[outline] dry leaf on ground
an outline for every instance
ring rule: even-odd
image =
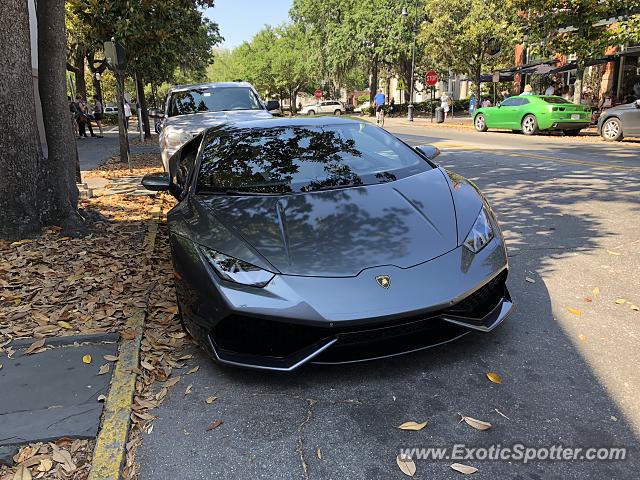
[[[222,425],[224,422],[223,420],[219,419],[217,420],[216,420],[211,424],[207,427],[207,431],[210,431],[215,429]]]
[[[214,396],[210,396],[206,399],[206,403],[208,404],[212,404],[218,397]]]
[[[109,372],[110,370],[110,364],[105,364],[101,366],[99,370],[98,375],[103,375]]]
[[[581,310],[571,307],[566,307],[567,311],[568,311],[573,314],[578,316],[582,315],[583,312]]]
[[[486,375],[487,379],[496,384],[501,384],[502,378],[501,380],[501,376],[498,373],[494,372],[487,372]]]
[[[465,416],[461,414],[458,414],[462,417],[460,421],[464,421],[466,423],[470,426],[478,430],[482,431],[487,430],[492,427],[491,423],[483,421],[470,417]]]
[[[408,458],[405,454],[401,454],[396,457],[396,462],[401,471],[406,475],[412,477],[416,474],[416,466],[413,460],[409,456]]]
[[[85,355],[82,358],[83,363],[87,364],[91,364],[92,363],[92,359],[91,355],[87,355],[89,354]]]
[[[25,355],[29,355],[44,347],[45,343],[45,339],[43,338],[33,343],[26,349],[24,353]]]
[[[615,303],[618,304],[622,304],[626,303],[626,300],[623,298],[619,298],[615,300]]]
[[[462,464],[456,463],[453,464],[449,466],[454,470],[464,474],[471,474],[475,473],[479,470],[478,469],[474,467]]]
[[[420,423],[418,423],[413,421],[409,421],[400,425],[398,428],[404,430],[418,431],[423,429],[427,424],[428,423],[427,421]]]

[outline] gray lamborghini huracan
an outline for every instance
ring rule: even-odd
[[[324,118],[254,120],[213,127],[192,138],[171,159],[168,173],[146,175],[142,182],[149,190],[169,190],[179,201],[167,216],[179,308],[187,330],[219,363],[272,370],[292,370],[307,362],[340,363],[385,357],[414,351],[453,340],[473,330],[489,332],[510,314],[513,305],[505,284],[508,267],[504,240],[490,206],[472,182],[437,166],[433,161],[439,150],[431,146],[411,147],[383,129],[354,119]]]

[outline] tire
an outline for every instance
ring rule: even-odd
[[[474,123],[475,129],[479,132],[485,132],[489,129],[488,128],[486,124],[486,120],[484,115],[480,113],[476,115],[474,119]]]
[[[334,112],[334,115],[338,116],[342,115],[342,111],[340,109],[336,109]]]
[[[606,120],[603,124],[601,130],[601,137],[606,141],[618,141],[622,140],[623,136],[622,123],[617,117],[613,117]]]
[[[308,115],[311,116],[315,115],[315,111],[313,110],[309,110]]]
[[[581,130],[582,129],[574,129],[570,130],[564,130],[563,132],[565,136],[577,136],[580,134]]]
[[[523,118],[521,125],[522,129],[522,133],[526,135],[533,135],[539,132],[536,116],[529,114]]]

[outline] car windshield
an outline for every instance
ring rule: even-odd
[[[542,100],[548,103],[555,104],[568,104],[573,103],[561,97],[551,96],[544,96],[546,97],[541,97]]]
[[[202,88],[180,91],[175,91],[171,95],[168,112],[168,117],[213,111],[240,110],[260,110],[263,108],[259,99],[253,90],[247,87],[214,87],[212,88]]]
[[[208,194],[244,192],[262,194],[279,194],[314,191],[387,182],[432,169],[432,165],[410,148],[383,130],[368,124],[355,123],[351,124],[316,126],[281,126],[269,128],[243,128],[221,127],[210,132],[205,142],[197,183],[197,193]]]

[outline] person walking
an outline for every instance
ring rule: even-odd
[[[88,127],[91,137],[96,137],[95,133],[94,133],[89,119],[88,108],[86,103],[79,93],[76,97],[76,102],[75,102],[78,113],[76,118],[78,126],[79,133],[79,137],[87,137],[86,128]]]
[[[448,120],[447,119],[448,114],[450,110],[450,98],[447,93],[445,91],[441,97],[441,108],[443,109],[444,113],[444,121]]]
[[[395,103],[395,99],[393,96],[390,101],[389,108],[390,106],[390,114],[393,115],[394,115],[396,111]]]
[[[376,114],[376,118],[377,124],[384,123],[384,110],[386,99],[385,95],[382,89],[378,89],[378,93],[374,96],[374,102]]]
[[[131,108],[128,102],[125,99],[124,104],[124,105],[125,127],[128,132],[129,125],[129,121],[131,116]]]
[[[103,106],[100,100],[97,95],[94,95],[93,100],[94,100],[93,107],[93,118],[97,125],[99,129],[99,133],[98,138],[103,138],[103,131],[102,122],[104,110]]]

